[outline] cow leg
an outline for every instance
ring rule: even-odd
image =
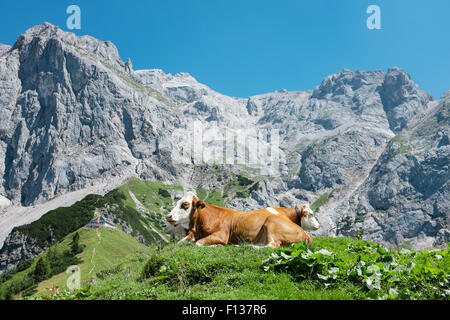
[[[267,247],[268,246],[274,248],[280,247],[281,241],[277,241],[277,237],[274,234],[266,222],[261,228],[257,235],[256,236],[253,241],[253,243],[257,245],[259,244]]]
[[[266,222],[267,234],[267,244],[275,248],[279,246],[288,246],[294,243],[301,241],[305,241],[311,244],[312,240],[310,235],[306,233],[303,229],[296,224],[289,220],[283,221],[272,217]]]
[[[192,231],[189,231],[188,235],[182,239],[177,242],[179,243],[187,241],[193,241],[194,239],[194,235]]]
[[[282,238],[281,236],[285,230],[281,230],[283,229],[278,220],[279,219],[272,219],[271,218],[267,219],[263,227],[261,228],[264,230],[265,240],[265,245],[274,248],[278,248],[282,243]]]
[[[267,242],[267,246],[269,246],[273,248],[277,248],[281,245],[281,241],[275,238],[274,235],[268,235],[268,238],[266,244]]]
[[[312,237],[307,233],[300,227],[297,228],[300,229],[293,233],[283,235],[283,239],[281,245],[285,247],[288,247],[293,244],[301,241],[305,241],[309,244],[313,243],[312,242]]]
[[[312,238],[310,234],[304,231],[304,239],[301,240],[305,240],[307,243],[311,244],[313,242]]]
[[[227,244],[226,237],[223,233],[215,233],[208,236],[198,240],[196,243],[198,245],[212,245],[223,244]]]

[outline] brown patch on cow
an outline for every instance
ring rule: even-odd
[[[192,202],[192,208],[190,213],[189,226],[189,232],[194,239],[197,238],[198,234],[199,215],[198,204],[201,200],[198,200],[194,195]],[[201,207],[201,203],[199,206]]]

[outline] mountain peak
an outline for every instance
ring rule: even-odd
[[[53,38],[66,38],[71,34],[73,38],[76,36],[72,33],[66,32],[59,28],[59,27],[48,22],[43,23],[32,27],[28,29],[22,34],[18,38],[15,43],[13,47],[16,48],[20,47],[24,42],[28,42],[37,37],[46,39]]]
[[[44,23],[32,27],[26,30],[24,34],[32,36],[40,35],[45,34],[43,35],[54,34],[58,32],[58,31],[62,31],[59,27],[48,22],[44,22]]]
[[[18,37],[13,47],[15,49],[20,49],[23,45],[32,41],[33,39],[38,38],[42,39],[44,41],[52,38],[56,38],[68,40],[72,38],[76,38],[76,35],[72,33],[64,31],[57,26],[52,24],[48,22],[43,23],[32,27],[28,29],[22,34]]]
[[[371,71],[366,71],[358,70],[354,71],[344,68],[344,69],[328,76],[314,89],[312,97],[319,99],[327,99],[333,96],[351,96],[353,91],[355,91],[364,86],[370,85],[368,86],[374,85],[376,86],[381,85],[385,76],[386,72],[377,70]]]
[[[440,100],[445,100],[450,98],[450,90],[447,90],[440,98]]]
[[[26,30],[26,32],[20,35],[13,46],[13,50],[17,49],[26,53],[30,44],[34,43],[43,49],[47,46],[49,41],[54,40],[58,41],[65,50],[74,51],[93,57],[96,60],[102,60],[115,67],[121,69],[125,69],[126,65],[121,59],[116,46],[110,41],[102,41],[88,35],[78,36],[74,33],[62,30],[61,28],[48,22],[45,22]]]

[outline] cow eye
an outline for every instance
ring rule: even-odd
[[[181,208],[184,209],[188,209],[190,207],[190,203],[188,202],[184,202],[181,204]]]

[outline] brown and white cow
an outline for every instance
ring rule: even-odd
[[[189,233],[180,241],[197,240],[197,244],[225,244],[230,243],[235,244],[244,241],[276,247],[281,245],[286,246],[293,243],[304,240],[312,243],[312,237],[300,227],[297,222],[309,230],[317,230],[319,225],[312,212],[306,205],[297,209],[291,208],[271,208],[242,212],[209,204],[197,199],[193,193],[187,193],[183,198],[179,200],[174,208],[166,218],[169,223],[176,227],[182,225],[189,227]]]
[[[314,215],[313,211],[307,205],[303,205],[295,208],[279,207],[269,207],[264,209],[260,209],[251,211],[247,211],[250,213],[254,213],[268,211],[276,215],[283,215],[287,217],[287,218],[301,227],[306,230],[310,230],[314,231],[320,228],[320,225]]]

